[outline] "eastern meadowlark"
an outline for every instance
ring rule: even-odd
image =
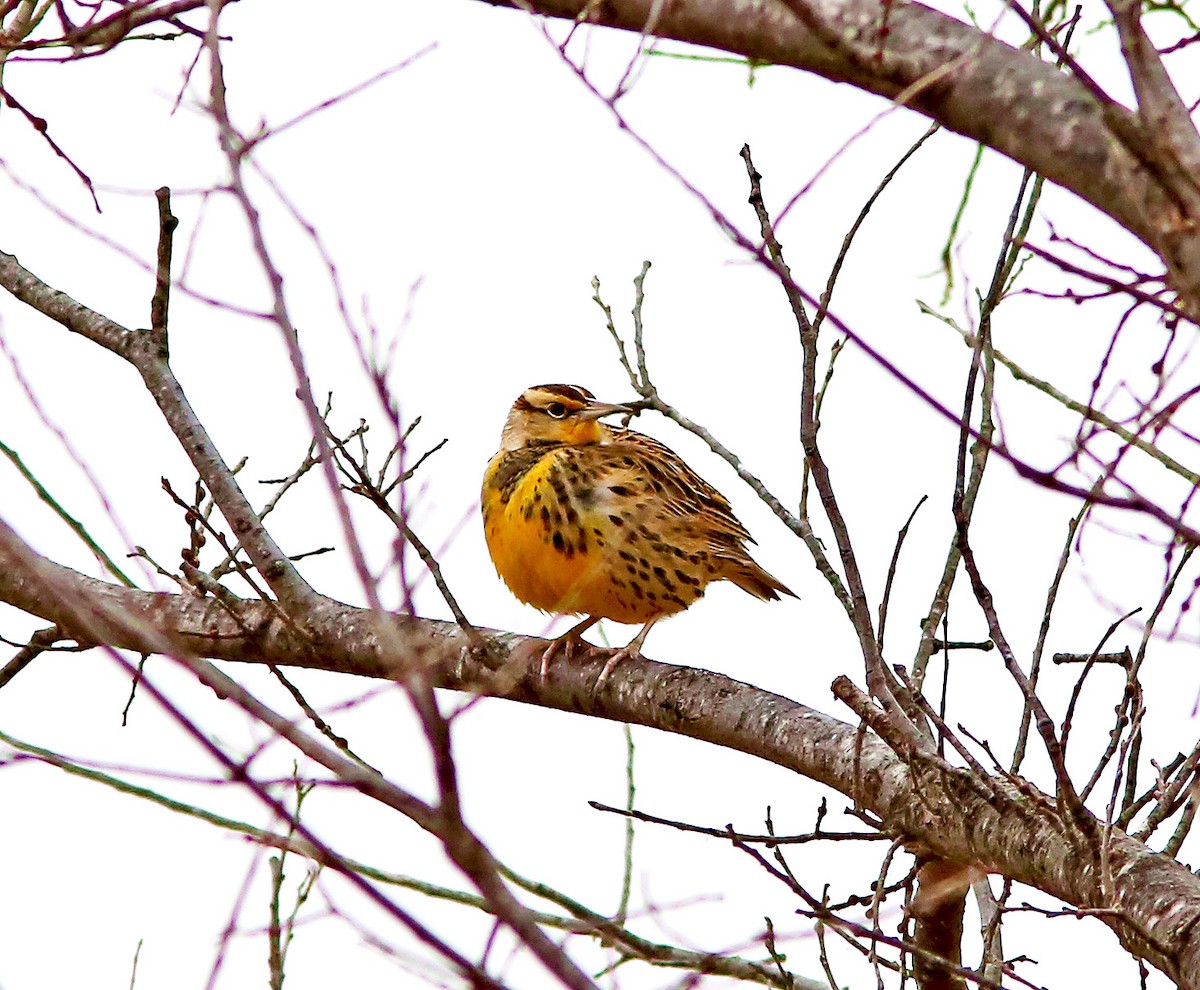
[[[636,431],[601,424],[602,417],[634,411],[628,407],[598,402],[589,390],[573,385],[551,384],[528,388],[513,404],[503,428],[500,449],[486,467],[481,500],[487,546],[498,573],[517,598],[546,612],[587,616],[544,651],[541,668],[543,679],[555,654],[562,649],[570,658],[583,632],[602,618],[644,626],[631,642],[608,660],[597,683],[601,684],[620,660],[637,656],[651,627],[661,618],[684,610],[700,598],[709,582],[726,579],[763,601],[794,594],[751,559],[744,542],[754,540],[733,513],[728,501],[663,444]]]

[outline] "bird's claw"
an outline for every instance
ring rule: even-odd
[[[638,660],[642,659],[640,651],[627,647],[616,650],[607,660],[596,682],[594,690],[598,691],[605,683],[612,672],[618,664],[624,660]]]
[[[564,655],[564,659],[569,661],[581,643],[580,637],[567,635],[552,641],[542,655],[540,670],[540,677],[543,682],[547,680],[550,665],[555,656],[561,651]]]

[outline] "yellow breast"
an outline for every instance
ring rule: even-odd
[[[603,404],[579,386],[547,385],[527,389],[513,405],[501,436],[501,449],[490,462],[484,478],[482,504],[487,545],[498,573],[518,599],[546,611],[647,624],[690,607],[712,581],[729,580],[760,599],[771,600],[792,592],[753,561],[744,544],[751,539],[726,500],[665,445],[634,431],[601,425],[599,419],[631,408]]]
[[[555,453],[546,453],[512,482],[500,476],[504,453],[493,458],[484,479],[482,502],[486,542],[497,571],[517,598],[540,609],[560,613],[581,613],[588,610],[579,600],[580,592],[598,561],[595,535],[586,533],[577,514],[558,493],[552,481],[555,465]]]
[[[702,584],[695,580],[683,596],[676,594],[665,567],[678,562],[664,559],[642,539],[617,511],[611,487],[601,483],[602,474],[578,448],[557,447],[540,452],[535,448],[497,454],[490,464],[484,479],[482,502],[486,542],[498,573],[518,599],[548,612],[597,616],[627,623],[643,623],[652,618],[680,611],[699,596]]]

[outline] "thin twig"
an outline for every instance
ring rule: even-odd
[[[158,208],[159,232],[155,278],[155,289],[152,297],[150,311],[150,332],[162,360],[169,361],[168,317],[171,280],[171,264],[174,232],[178,225],[178,219],[171,213],[170,188],[164,185],[155,191]]]

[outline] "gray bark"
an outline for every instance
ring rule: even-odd
[[[1054,799],[1025,782],[979,777],[966,770],[935,765],[916,756],[907,763],[874,735],[787,698],[711,672],[647,661],[623,663],[601,692],[593,690],[606,653],[557,665],[546,682],[538,674],[544,640],[482,629],[492,648],[482,653],[455,623],[370,612],[326,599],[307,614],[304,626],[320,646],[316,649],[264,602],[239,603],[236,618],[210,598],[145,592],[96,580],[37,556],[0,523],[0,600],[58,625],[71,636],[134,651],[161,650],[164,636],[180,652],[217,659],[310,668],[401,681],[420,668],[439,686],[655,728],[744,752],[830,786],[875,814],[913,847],[949,861],[975,865],[1045,892],[1096,916],[1115,931],[1124,946],[1184,987],[1200,987],[1200,880],[1176,861],[1115,830],[1107,843],[1107,870],[1100,852],[1101,823],[1067,821],[1056,812]]]
[[[903,103],[954,131],[977,140],[1082,197],[1144,241],[1161,258],[1186,309],[1200,311],[1200,148],[1200,140],[1150,45],[1125,45],[1131,73],[1139,81],[1140,109],[1122,107],[1072,73],[921,4],[897,0],[671,0],[483,0],[488,3],[713,47],[761,62],[796,67]],[[804,127],[802,106],[787,126]],[[1140,33],[1135,16],[1127,36]]]

